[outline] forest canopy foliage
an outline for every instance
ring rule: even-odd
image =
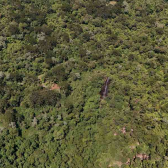
[[[102,0],[0,0],[0,7],[0,167],[6,168],[10,167],[17,168],[106,168],[168,168],[168,162],[168,36],[168,2],[164,0],[143,0],[139,1],[125,0],[118,0],[114,1]],[[101,97],[100,92],[107,78],[111,80],[108,85],[108,93]]]

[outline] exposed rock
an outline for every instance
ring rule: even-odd
[[[130,9],[130,5],[125,1],[123,1],[124,12],[127,13],[128,13]]]
[[[38,42],[39,41],[44,41],[45,39],[45,34],[46,33],[42,32],[41,33],[37,35]]]
[[[168,157],[166,156],[163,158],[166,160],[168,160]]]
[[[80,73],[75,73],[76,78],[78,79],[82,78],[81,77]]]
[[[57,63],[58,62],[57,58],[53,57],[51,59],[53,63]]]
[[[102,87],[101,91],[100,92],[101,99],[105,99],[103,98],[107,97],[108,91],[108,87],[110,83],[110,81],[109,77],[107,77],[105,82],[103,86]]]
[[[140,158],[140,160],[148,160],[149,156],[145,154],[138,154],[134,157],[136,158]]]
[[[37,124],[37,120],[35,116],[32,123],[32,127],[35,127]]]
[[[11,122],[9,125],[10,127],[15,128],[16,128],[16,123],[15,122]]]
[[[158,28],[164,28],[165,24],[160,23],[157,21],[156,23],[155,21],[155,26]]]
[[[60,115],[57,116],[59,121],[60,120],[62,119],[62,116]]]
[[[65,124],[63,125],[67,125],[67,122],[66,121],[62,122]]]
[[[124,135],[126,132],[126,128],[124,126],[121,130],[121,131]]]

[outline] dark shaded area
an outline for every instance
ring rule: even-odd
[[[103,98],[107,97],[108,91],[108,87],[110,83],[110,80],[108,76],[103,86],[102,87],[100,94],[101,95],[101,99],[105,99]]]

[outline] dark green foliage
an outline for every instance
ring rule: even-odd
[[[82,59],[85,55],[86,57],[86,50],[84,48],[80,48],[79,50],[79,54]]]
[[[35,91],[31,93],[29,97],[29,101],[30,107],[34,107],[32,108],[38,107],[47,106],[45,105],[55,106],[60,98],[60,94],[54,91],[50,90],[42,90],[38,91]]]
[[[61,65],[58,65],[51,69],[50,71],[46,76],[46,78],[52,79],[51,80],[56,82],[59,81],[65,81],[67,77],[67,75],[65,71],[65,67],[64,69],[63,65],[59,64]]]
[[[34,37],[30,35],[26,35],[25,38],[26,41],[32,45],[36,44],[37,42],[37,41]]]
[[[13,110],[11,109],[9,109],[5,111],[4,115],[3,119],[4,117],[4,122],[8,124],[10,124],[12,122],[17,121],[15,119],[15,115]]]
[[[50,35],[52,32],[52,28],[48,26],[45,24],[43,24],[40,29],[40,31],[45,33],[46,35]]]
[[[89,41],[90,39],[90,34],[87,32],[83,34],[83,38],[85,41]]]
[[[61,8],[62,10],[66,12],[70,12],[71,10],[71,6],[69,2],[63,2]]]
[[[69,36],[67,33],[63,33],[62,36],[62,40],[68,43],[70,41]]]
[[[2,100],[1,98],[0,103],[0,113],[4,113],[5,111],[5,100]]]
[[[23,79],[22,75],[17,72],[13,72],[10,74],[10,78],[12,81],[21,82]]]
[[[66,96],[68,96],[71,92],[71,87],[68,83],[64,81],[65,82],[61,82],[60,84],[62,89]]]
[[[9,26],[8,30],[8,34],[9,36],[17,34],[19,34],[18,24],[14,22],[13,24],[12,22]]]

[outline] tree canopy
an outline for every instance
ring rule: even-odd
[[[47,0],[0,0],[0,7],[0,167],[29,168],[118,168],[168,168],[168,162],[168,59],[168,36],[168,11],[168,2],[165,0],[145,1],[118,0],[114,1],[104,0]],[[100,96],[103,91],[105,96]]]

